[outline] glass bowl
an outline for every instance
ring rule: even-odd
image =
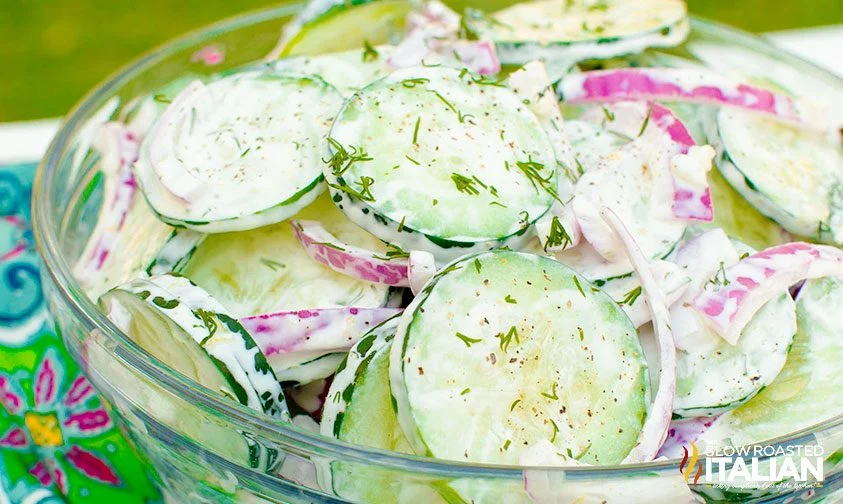
[[[603,501],[639,502],[686,502],[695,498],[776,502],[796,497],[803,499],[829,495],[843,486],[843,416],[767,444],[779,445],[824,443],[827,457],[824,486],[807,490],[794,488],[735,491],[699,485],[688,487],[679,470],[679,459],[630,466],[547,469],[470,465],[397,454],[342,443],[291,425],[281,425],[198,385],[171,370],[124,336],[83,292],[70,272],[93,228],[100,200],[85,190],[94,173],[87,153],[93,127],[100,118],[127,110],[133,97],[141,96],[182,75],[225,71],[266,57],[277,43],[281,28],[302,6],[287,5],[236,17],[192,33],[151,52],[119,71],[89,94],[68,115],[39,168],[33,192],[35,236],[44,261],[43,282],[46,296],[66,345],[97,388],[109,400],[123,430],[149,463],[165,497],[174,502],[391,502],[533,502],[524,485],[525,473],[534,485],[550,486],[557,497],[548,501],[534,494],[538,502]],[[645,56],[663,64],[703,64],[725,72],[772,81],[814,99],[821,97],[826,107],[842,118],[843,80],[770,46],[759,39],[707,21],[693,20],[691,36],[682,47],[647,52]],[[250,458],[261,447],[282,460],[277,471],[267,473],[250,467]],[[223,64],[209,68],[191,57],[209,44],[226,51]],[[471,2],[447,2],[459,9]]]

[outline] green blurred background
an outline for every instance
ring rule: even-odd
[[[244,0],[225,2],[198,0],[127,2],[122,0],[0,0],[0,60],[4,76],[0,81],[0,122],[56,116],[63,114],[90,88],[109,74],[146,50],[185,31],[243,11],[279,3],[265,0]],[[762,32],[843,23],[843,0],[688,0],[691,13],[757,32]]]

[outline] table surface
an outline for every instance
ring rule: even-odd
[[[843,77],[843,59],[840,55],[840,49],[843,45],[843,24],[821,28],[774,32],[763,35],[776,45]],[[20,162],[36,160],[44,153],[60,123],[60,119],[47,119],[43,120],[0,124],[0,162]]]

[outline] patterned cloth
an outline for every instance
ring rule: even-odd
[[[40,286],[38,258],[34,251],[29,215],[32,179],[35,163],[0,165],[0,503],[99,502],[127,503],[160,501],[160,494],[151,482],[149,468],[141,461],[116,427],[108,405],[98,395],[70,357],[46,311]]]

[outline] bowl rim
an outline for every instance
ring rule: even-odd
[[[395,469],[462,477],[519,477],[527,470],[608,477],[653,472],[674,471],[679,462],[679,458],[610,466],[515,466],[469,463],[405,454],[353,444],[329,438],[289,424],[281,424],[262,414],[215,394],[166,366],[122,333],[84,292],[73,276],[72,269],[61,252],[59,234],[61,222],[55,222],[51,216],[49,195],[53,193],[59,163],[88,114],[95,111],[95,106],[140,72],[170,54],[193,47],[213,36],[299,13],[304,4],[292,3],[240,14],[194,30],[161,44],[117,70],[90,90],[68,113],[38,166],[32,188],[32,220],[36,249],[43,262],[42,276],[55,286],[64,306],[90,330],[99,330],[115,345],[114,357],[164,390],[194,403],[218,417],[237,424],[247,425],[252,433],[277,443],[288,443],[296,449],[327,456]],[[692,28],[739,39],[753,50],[776,51],[792,61],[811,68],[843,88],[843,79],[821,67],[774,46],[760,37],[723,24],[691,16]],[[843,426],[843,414],[809,427],[764,442],[765,446],[816,440],[820,434]],[[260,472],[239,464],[243,469]]]

